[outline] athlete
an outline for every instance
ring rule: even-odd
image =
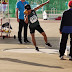
[[[36,30],[42,34],[44,38],[45,42],[45,44],[51,47],[53,46],[49,43],[48,44],[47,37],[44,31],[41,27],[39,23],[38,18],[36,13],[36,9],[37,10],[46,4],[49,3],[49,0],[48,1],[33,9],[30,8],[32,7],[28,4],[29,5],[25,5],[25,13],[24,11],[25,17],[24,15],[25,19],[25,22],[28,23],[29,23],[30,32],[32,37],[32,41],[34,45],[36,50],[39,51],[39,49],[36,44],[35,35],[35,30]]]

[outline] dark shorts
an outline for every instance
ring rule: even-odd
[[[38,26],[37,26],[33,28],[29,27],[30,28],[30,32],[31,34],[36,32],[34,31],[36,30],[40,33],[44,32],[44,31],[39,24]]]

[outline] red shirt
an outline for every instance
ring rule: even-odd
[[[2,4],[8,4],[6,2],[2,2]]]

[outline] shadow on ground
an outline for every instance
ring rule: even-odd
[[[0,60],[8,61],[18,63],[30,65],[35,66],[47,67],[51,68],[55,68],[64,69],[62,67],[56,66],[52,66],[41,64],[32,62],[24,61],[18,59],[6,58],[0,58]]]

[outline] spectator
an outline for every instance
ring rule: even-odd
[[[23,0],[22,0],[18,2],[16,8],[16,12],[17,22],[19,22],[19,27],[18,36],[18,40],[21,45],[22,43],[22,37],[21,39],[22,35],[21,37],[22,29],[24,26],[24,43],[30,43],[27,38],[27,33],[28,23],[27,25],[24,21],[24,12],[23,14],[24,10],[24,6],[27,4],[29,4],[27,1]]]

